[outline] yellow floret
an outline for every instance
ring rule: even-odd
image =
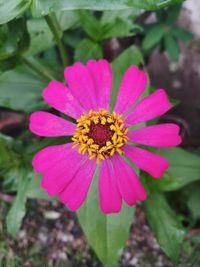
[[[88,153],[90,160],[96,158],[97,163],[108,158],[116,153],[123,154],[122,148],[124,144],[129,140],[127,136],[128,130],[124,124],[122,115],[119,115],[114,112],[110,113],[106,110],[102,109],[97,110],[99,111],[90,110],[87,114],[82,115],[77,121],[77,128],[71,140],[76,144],[73,145],[72,149],[79,147],[78,150],[79,153],[82,154]],[[106,141],[104,145],[100,145],[94,141],[90,134],[90,131],[92,123],[96,125],[99,124],[107,126],[112,132],[112,136],[110,140]]]

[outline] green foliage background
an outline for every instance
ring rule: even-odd
[[[120,81],[125,70],[131,65],[145,65],[146,59],[155,47],[160,47],[161,51],[166,51],[173,62],[177,62],[180,54],[179,41],[190,42],[193,38],[192,34],[181,28],[174,26],[180,12],[182,2],[177,0],[78,0],[74,1],[68,0],[0,0],[0,107],[18,111],[27,115],[38,109],[49,110],[41,98],[41,93],[50,80],[55,79],[63,81],[63,68],[75,61],[86,62],[89,58],[97,59],[105,57],[105,44],[113,38],[127,38],[138,35],[141,40],[141,46],[137,47],[132,43],[112,61],[114,76],[114,82],[111,103],[113,108]],[[176,216],[177,208],[173,204],[174,195],[185,196],[186,188],[192,188],[187,193],[182,205],[186,205],[191,215],[188,224],[191,228],[200,217],[200,204],[199,190],[200,170],[200,157],[180,148],[175,148],[166,150],[156,151],[166,156],[170,162],[170,168],[161,180],[154,180],[145,173],[139,172],[149,196],[143,207],[147,218],[163,251],[169,256],[176,266],[178,266],[180,256],[180,252],[183,248],[183,241],[188,229],[182,225],[181,216]],[[31,162],[33,155],[40,149],[46,146],[60,143],[64,140],[50,139],[36,139],[28,130],[26,121],[22,134],[14,138],[0,134],[0,188],[2,192],[16,194],[16,198],[7,215],[6,221],[8,233],[15,237],[21,225],[22,220],[26,213],[26,199],[31,198],[39,198],[52,201],[40,187],[40,177],[33,173]],[[100,212],[97,195],[97,174],[96,174],[87,200],[77,214],[81,226],[90,244],[105,267],[112,267],[116,266],[129,233],[130,226],[133,220],[135,208],[124,206],[123,211],[119,214],[105,216]],[[136,23],[143,10],[155,12],[157,19],[155,23],[147,25]],[[198,185],[194,187],[194,181]],[[149,89],[148,94],[153,90]]]

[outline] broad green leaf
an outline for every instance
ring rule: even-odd
[[[90,189],[89,194],[84,204],[81,209],[77,212],[79,222],[90,244],[103,264],[104,267],[116,267],[120,256],[124,247],[125,243],[128,238],[129,233],[131,224],[133,220],[134,211],[134,207],[124,206],[122,211],[117,214],[106,215],[101,212],[99,208],[99,204],[98,181],[98,175],[97,173],[93,179],[92,185]]]
[[[27,23],[28,31],[30,35],[30,46],[26,54],[29,55],[33,55],[37,53],[41,52],[52,47],[55,43],[53,35],[47,24],[44,20],[45,19],[31,19],[27,21]]]
[[[45,87],[48,83],[43,80],[37,75],[36,75],[26,67],[21,66],[13,70],[8,71],[0,75],[0,106],[17,110],[25,112],[29,112],[33,110],[37,107],[40,98],[41,92]]]
[[[12,20],[22,14],[30,5],[32,1],[33,0],[0,0],[0,24],[4,24]]]
[[[25,172],[21,171],[21,176],[17,178],[19,179],[18,190],[16,198],[11,208],[8,213],[7,217],[6,218],[6,224],[8,233],[12,235],[14,237],[16,237],[17,233],[19,230],[20,229],[22,220],[25,215],[26,211],[26,204],[27,190],[29,182],[29,178],[27,174]]]
[[[110,106],[111,104],[111,111],[114,107],[114,106],[116,98],[119,88],[122,78],[124,74],[128,67],[129,67],[132,65],[137,65],[137,66],[143,63],[143,58],[141,53],[139,49],[135,46],[131,46],[124,51],[112,62],[113,76],[113,86],[111,100]]]
[[[196,220],[200,219],[200,183],[195,183],[190,185],[183,189],[186,191],[187,195],[187,199],[186,203],[191,213],[193,218]]]
[[[35,17],[36,16],[46,15],[52,11],[67,10],[81,9],[104,10],[118,10],[136,7],[139,8],[148,10],[152,10],[162,8],[171,4],[180,3],[183,1],[181,0],[127,0],[100,0],[102,1],[96,0],[78,0],[74,1],[68,0],[33,0],[32,3],[32,11]]]
[[[160,179],[156,179],[156,180],[150,177],[146,178],[147,180],[148,178],[148,185],[152,188],[156,190],[169,191],[176,190],[183,187],[184,186],[195,181],[200,180],[200,157],[187,151],[180,148],[173,148],[164,150],[158,150],[155,152],[164,156],[169,160],[170,166],[165,175]]]
[[[144,204],[145,212],[148,221],[153,230],[159,244],[164,251],[172,260],[176,265],[178,262],[182,244],[185,233],[180,223],[177,219],[175,212],[171,209],[166,200],[163,194],[154,191],[149,195],[147,200]]]
[[[62,31],[65,31],[75,26],[78,22],[78,17],[76,13],[74,12],[76,11],[67,11],[69,10],[66,11],[56,12],[56,15],[60,26]]]
[[[53,201],[54,198],[48,196],[48,195],[44,189],[42,189],[41,184],[41,177],[38,175],[34,173],[31,173],[30,176],[30,181],[27,188],[27,197],[30,198],[34,198],[46,200],[51,201]]]
[[[194,35],[190,32],[182,28],[176,27],[175,27],[171,29],[171,34],[175,37],[185,42],[189,42],[193,40],[194,39]]]
[[[180,53],[180,49],[179,45],[177,41],[174,37],[170,35],[166,35],[164,41],[165,39],[165,48],[169,55],[172,61],[173,61],[177,62],[179,58]]]
[[[103,57],[103,53],[102,49],[100,45],[88,39],[83,39],[76,48],[75,51],[75,61],[87,62],[90,59],[99,59]]]
[[[164,37],[165,33],[165,26],[162,24],[156,24],[156,25],[151,27],[151,28],[147,33],[143,41],[142,45],[143,49],[147,51],[153,49],[161,40]]]

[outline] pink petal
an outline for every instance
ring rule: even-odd
[[[39,111],[31,114],[29,127],[32,132],[40,136],[68,136],[73,135],[73,134],[76,130],[76,125],[64,119],[50,113],[41,111]]]
[[[53,166],[58,163],[58,165],[60,161],[67,158],[69,161],[70,157],[74,157],[77,155],[81,157],[79,158],[83,157],[82,155],[78,153],[76,149],[72,149],[72,146],[75,144],[73,143],[67,143],[67,144],[51,146],[44,148],[37,153],[34,157],[32,161],[33,167],[36,173],[43,173],[49,169]]]
[[[148,78],[146,74],[135,66],[131,66],[126,72],[123,78],[119,91],[116,102],[115,109],[114,109],[118,114],[122,114],[126,112],[135,102],[143,93],[147,85]]]
[[[151,126],[149,126],[129,132],[128,133],[129,141],[132,142],[140,144],[145,145],[163,148],[167,148],[176,146],[180,144],[181,142],[181,138],[179,134],[180,128],[176,124],[166,123],[167,124],[162,124]]]
[[[112,70],[109,63],[106,60],[102,59],[98,61],[94,60],[92,60],[88,61],[87,66],[88,70],[90,71],[94,84],[97,96],[97,103],[99,108],[109,109],[109,105],[111,92],[112,86]]]
[[[58,81],[51,81],[48,86],[43,92],[43,97],[46,102],[52,107],[61,112],[76,119],[77,119],[81,116],[84,111],[83,107],[82,107],[65,86],[64,84]]]
[[[155,118],[164,114],[165,113],[172,107],[171,104],[167,98],[167,96],[164,90],[163,89],[159,89],[159,90],[144,98],[134,107],[128,115],[125,121],[127,125],[133,125],[147,121]]]
[[[117,180],[119,190],[125,202],[129,205],[135,205],[137,201],[142,201],[146,200],[147,195],[140,181],[138,176],[128,163],[118,155],[114,155],[111,160],[113,164],[115,173],[115,177]]]
[[[159,178],[163,176],[164,173],[169,166],[167,159],[160,155],[155,154],[141,148],[136,147],[128,145],[124,145],[122,149],[126,156],[136,165],[141,169],[144,171],[148,172],[149,174],[155,178]]]
[[[106,214],[111,213],[116,213],[120,211],[121,210],[122,200],[118,189],[117,182],[110,160],[102,160],[100,164],[99,186],[100,202],[100,207],[102,211]]]
[[[82,165],[80,169],[77,171],[69,185],[64,189],[59,198],[61,202],[65,204],[71,211],[76,211],[83,203],[86,197],[93,177],[96,167],[96,161],[94,160],[87,160],[84,165]]]
[[[87,111],[91,109],[95,109],[94,110],[98,109],[97,100],[97,95],[91,75],[88,69],[81,63],[75,63],[74,65],[69,67],[65,68],[64,75],[70,91],[77,100]]]
[[[74,143],[69,143],[69,144],[53,146],[47,147],[38,152],[34,158],[32,163],[33,163],[34,170],[38,173],[44,173],[41,185],[47,192],[51,197],[61,192],[69,183],[72,179],[77,170],[81,167],[86,159],[86,157],[80,154],[75,149],[71,149]]]

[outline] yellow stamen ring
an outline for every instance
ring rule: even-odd
[[[101,160],[105,160],[116,153],[122,154],[122,147],[128,140],[127,134],[128,130],[125,126],[122,119],[122,115],[118,115],[114,112],[110,113],[106,110],[102,109],[97,110],[99,111],[90,110],[87,114],[83,114],[80,119],[77,120],[77,127],[72,139],[76,143],[72,148],[79,147],[78,152],[82,154],[89,153],[89,159],[97,158],[97,164]]]

